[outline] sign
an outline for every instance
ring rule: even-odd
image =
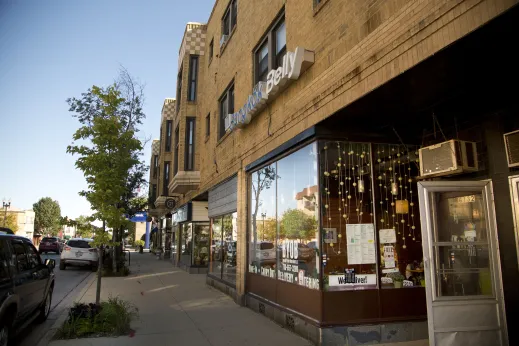
[[[147,222],[147,213],[145,212],[138,212],[130,218],[131,223],[132,222]]]
[[[396,243],[396,234],[395,229],[381,229],[379,232],[379,236],[380,244],[387,244]]]
[[[324,243],[337,243],[337,232],[336,228],[323,228],[323,230],[324,236],[323,234],[324,239]]]
[[[176,203],[174,199],[172,199],[168,198],[167,200],[166,198],[165,205],[167,209],[174,209],[176,205]]]
[[[329,278],[329,287],[336,287],[340,286],[344,287],[365,286],[372,286],[377,284],[377,278],[376,274],[355,274],[354,277],[354,283],[353,283],[346,279],[346,275],[329,275],[328,280]],[[351,279],[351,273],[349,273]]]
[[[270,71],[267,76],[267,82],[259,82],[254,88],[252,93],[248,98],[244,106],[236,112],[225,117],[225,128],[227,132],[233,131],[235,127],[241,128],[248,124],[256,114],[263,110],[267,102],[272,100],[285,88],[294,80],[298,79],[300,75],[314,63],[314,52],[306,50],[298,46],[294,52],[287,52],[284,57],[281,66]]]
[[[374,231],[374,224],[346,224],[347,242],[347,251],[348,263],[349,265],[358,264],[372,264],[376,263],[376,253]]]
[[[187,203],[178,209],[172,216],[172,221],[177,223],[182,222],[189,221],[191,217],[190,213],[191,209],[191,203]]]
[[[386,268],[395,268],[395,262],[394,251],[394,247],[391,245],[384,245],[383,248],[384,254],[383,252],[384,266]]]

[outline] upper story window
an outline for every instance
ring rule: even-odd
[[[163,192],[163,196],[168,196],[169,174],[170,176],[170,162],[166,161],[164,164],[164,169]]]
[[[175,132],[175,136],[174,155],[174,159],[173,176],[175,176],[177,174],[178,170],[178,163],[179,145],[179,126],[177,125]]]
[[[186,126],[185,149],[185,162],[184,166],[186,171],[193,171],[195,167],[194,161],[195,157],[195,117],[188,117],[186,120]]]
[[[215,38],[211,39],[209,46],[209,61],[211,61],[213,57],[214,53],[214,39]]]
[[[197,88],[198,68],[198,63],[199,57],[196,55],[191,55],[190,58],[190,64],[189,81],[189,85],[188,100],[191,101],[195,101],[196,99]]]
[[[260,44],[255,52],[255,83],[262,81],[266,82],[269,71],[277,68],[283,64],[283,59],[286,54],[286,28],[283,14],[276,20],[267,33],[262,39]]]
[[[154,155],[153,172],[153,177],[156,178],[157,178],[158,170],[158,155]]]
[[[223,94],[219,101],[220,107],[219,106],[220,111],[219,128],[218,135],[218,139],[222,138],[225,134],[225,119],[228,114],[234,113],[234,81],[227,89]]]
[[[180,108],[182,92],[182,65],[177,76],[177,92],[176,99],[177,113]]]
[[[152,187],[152,202],[156,202],[155,201],[157,197],[157,184],[153,184]]]
[[[162,152],[162,144],[164,143],[163,140],[163,127],[161,124],[160,133],[160,140],[159,153]]]
[[[166,137],[165,150],[166,152],[170,152],[171,150],[172,132],[172,122],[171,120],[167,120],[166,129]]]
[[[206,129],[205,133],[206,137],[209,137],[210,135],[210,113],[206,116],[205,123]]]
[[[230,34],[236,25],[237,21],[237,0],[231,0],[228,6],[222,19],[222,35],[230,35]]]

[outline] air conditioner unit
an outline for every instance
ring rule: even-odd
[[[451,140],[419,149],[420,172],[421,178],[425,178],[435,176],[443,176],[477,171],[478,167],[476,143],[472,142],[457,140]]]
[[[229,36],[224,34],[224,35],[221,36],[220,43],[220,49],[227,41]]]
[[[510,167],[519,167],[519,130],[517,130],[512,132],[504,134],[504,138],[507,157],[508,165]]]

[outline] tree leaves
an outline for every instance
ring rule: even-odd
[[[61,222],[61,210],[58,202],[53,200],[49,197],[43,197],[38,202],[33,204],[33,209],[35,213],[35,228],[38,232],[42,232],[50,234],[56,236],[60,228]]]

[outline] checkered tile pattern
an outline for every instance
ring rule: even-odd
[[[160,140],[153,140],[152,145],[152,155],[159,155],[160,147]]]
[[[178,67],[180,69],[183,59],[186,54],[201,55],[205,54],[206,27],[207,26],[199,23],[187,23],[186,29],[179,54]]]
[[[176,102],[175,99],[171,98],[166,98],[164,101],[162,109],[162,118],[161,122],[165,120],[173,120],[173,117],[175,113],[175,106]]]

